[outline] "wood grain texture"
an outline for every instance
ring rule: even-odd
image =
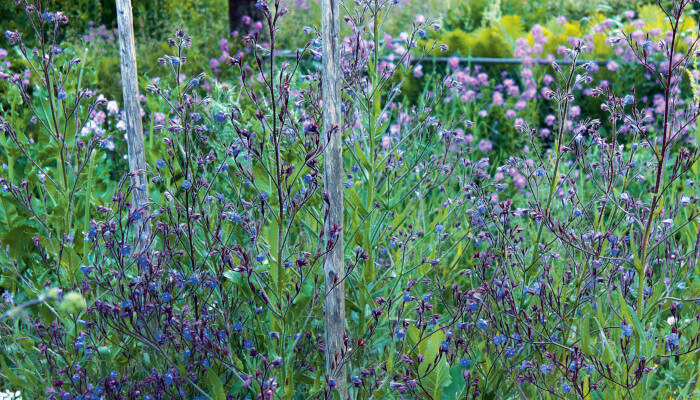
[[[131,0],[116,0],[118,35],[123,93],[123,107],[127,131],[128,157],[132,188],[132,216],[135,211],[141,211],[142,218],[134,221],[134,235],[137,252],[139,252],[145,247],[146,239],[150,234],[150,223],[148,217],[148,183],[146,173],[145,152],[144,145],[142,121],[140,113],[138,79],[133,28],[133,18]]]
[[[322,0],[322,59],[323,69],[322,78],[323,124],[324,137],[329,138],[329,132],[334,130],[327,142],[325,149],[325,189],[328,193],[330,202],[330,213],[325,225],[326,238],[328,242],[331,227],[335,225],[343,227],[343,179],[342,134],[338,128],[341,122],[341,91],[342,77],[340,67],[340,33],[338,0]],[[344,345],[345,323],[345,299],[344,280],[345,276],[343,235],[341,230],[337,239],[337,244],[326,258],[324,264],[326,299],[324,305],[326,332],[326,368],[328,375],[334,379],[342,399],[348,399],[347,376],[347,368],[342,359],[345,354]]]

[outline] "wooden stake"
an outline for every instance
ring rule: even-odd
[[[334,225],[343,227],[343,177],[342,134],[340,130],[341,116],[340,106],[342,77],[340,67],[340,34],[338,0],[322,0],[322,58],[323,68],[322,79],[323,123],[324,137],[329,138],[329,132],[333,131],[325,147],[325,186],[330,202],[330,211],[325,225],[326,243],[330,240],[329,232]],[[342,358],[345,332],[344,253],[343,232],[339,231],[335,246],[325,259],[324,268],[326,299],[324,304],[325,318],[326,372],[336,382],[337,388],[343,400],[348,399],[347,376],[347,369]]]
[[[132,206],[131,211],[133,216],[135,211],[141,211],[140,218],[134,219],[135,235],[135,245],[138,253],[144,248],[150,234],[150,222],[144,223],[147,219],[148,213],[148,182],[146,174],[146,168],[142,122],[138,98],[139,96],[137,66],[136,59],[131,0],[115,0],[116,2],[122,85],[123,89],[123,106],[127,131],[128,159],[132,185]]]

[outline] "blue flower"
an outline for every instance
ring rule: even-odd
[[[186,358],[190,357],[191,355],[191,351],[189,349],[185,349],[183,352],[183,357]]]
[[[565,393],[565,394],[570,392],[571,390],[571,386],[567,383],[566,382],[561,385],[562,392]]]
[[[354,185],[354,181],[352,179],[348,179],[344,184],[344,187],[350,189],[348,188],[352,188]]]
[[[629,105],[634,103],[634,96],[630,94],[628,94],[623,98],[623,102],[624,104]]]
[[[575,208],[572,214],[574,218],[578,218],[581,217],[582,213],[582,212],[579,208]]]
[[[513,347],[508,347],[505,352],[505,355],[510,358],[514,357],[515,356],[517,352],[516,349],[512,348]]]
[[[219,111],[215,113],[214,117],[217,122],[221,122],[221,123],[225,122],[227,118],[227,114],[226,113],[222,111]]]
[[[460,366],[462,366],[464,368],[468,368],[470,366],[471,362],[466,358],[462,358],[460,361]]]
[[[58,90],[57,96],[58,100],[64,100],[67,98],[67,94],[65,90],[62,88]]]
[[[166,162],[162,159],[160,158],[156,160],[156,164],[157,168],[164,168],[166,166]]]
[[[121,247],[120,251],[123,256],[128,256],[131,252],[131,247],[130,245],[126,245],[122,247]]]
[[[261,253],[256,256],[256,260],[259,262],[261,262],[265,261],[266,257],[266,255],[262,253]]]
[[[161,296],[161,300],[165,302],[169,302],[173,300],[173,296],[168,292],[163,292]]]
[[[263,9],[264,3],[262,0],[258,0],[257,2],[256,0],[255,7],[259,9]]]
[[[404,302],[409,302],[413,300],[413,298],[409,293],[408,291],[405,291],[403,297]]]
[[[444,351],[448,351],[449,349],[449,343],[446,341],[442,341],[441,345],[441,349]]]
[[[172,373],[169,371],[163,375],[163,378],[165,382],[165,384],[169,386],[170,385],[174,382],[174,378]]]
[[[122,302],[122,306],[124,309],[128,309],[132,307],[133,305],[132,301],[127,299]]]
[[[79,267],[80,271],[85,275],[89,275],[92,271],[93,267],[89,266],[83,266],[85,265]]]
[[[631,324],[624,324],[620,327],[622,328],[622,332],[625,337],[630,337],[633,335],[634,331],[634,330]]]
[[[43,17],[44,21],[48,22],[52,22],[54,20],[55,14],[52,12],[45,12],[43,15]]]
[[[498,346],[500,346],[506,342],[507,340],[507,339],[504,335],[500,334],[493,338],[493,343]]]
[[[405,337],[405,333],[404,329],[399,329],[395,332],[395,336],[400,340],[404,338]]]
[[[439,234],[442,234],[444,231],[444,226],[440,224],[437,224],[435,227],[435,232]]]
[[[550,367],[546,364],[542,364],[540,367],[541,372],[544,374],[546,374],[550,372]]]
[[[186,190],[190,189],[192,185],[190,181],[188,180],[184,180],[182,184],[182,188],[184,188]]]
[[[483,319],[479,319],[477,323],[477,326],[483,329],[488,329],[489,325],[487,321]]]
[[[199,79],[195,78],[193,78],[192,80],[191,78],[190,85],[194,86],[198,86],[200,82]]]
[[[679,346],[680,344],[679,336],[675,333],[671,333],[668,337],[667,340],[670,345],[675,346]]]
[[[252,341],[248,340],[247,339],[244,343],[244,347],[245,349],[249,349],[253,347],[253,345]]]

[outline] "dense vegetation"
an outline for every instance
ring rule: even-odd
[[[134,2],[148,187],[134,186],[127,157],[117,43],[109,3],[18,0],[0,5],[3,38],[0,42],[0,266],[0,390],[20,391],[25,399],[338,399],[343,381],[326,375],[323,262],[329,251],[341,246],[345,254],[346,336],[344,358],[351,399],[569,399],[700,399],[700,211],[698,204],[700,116],[700,29],[692,1],[627,2],[519,1],[453,1],[443,9],[429,2],[358,0],[343,3],[342,81],[342,125],[332,130],[322,124],[320,5],[314,1],[256,1],[263,20],[243,19],[244,31],[229,32],[224,3],[214,0]],[[324,178],[326,134],[343,135],[344,225],[323,229],[329,208]],[[463,57],[513,57],[521,62],[510,67],[475,64]],[[149,204],[135,209],[131,194],[148,189]]]

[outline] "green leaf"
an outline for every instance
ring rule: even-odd
[[[458,366],[452,366],[450,370],[451,383],[442,391],[442,398],[449,399],[458,399],[462,398],[462,394],[466,386],[466,383],[463,377],[462,372],[462,368]]]
[[[207,376],[208,388],[203,388],[205,391],[208,389],[208,394],[215,400],[226,400],[226,393],[224,389],[223,385],[218,375],[212,367],[207,370]]]

